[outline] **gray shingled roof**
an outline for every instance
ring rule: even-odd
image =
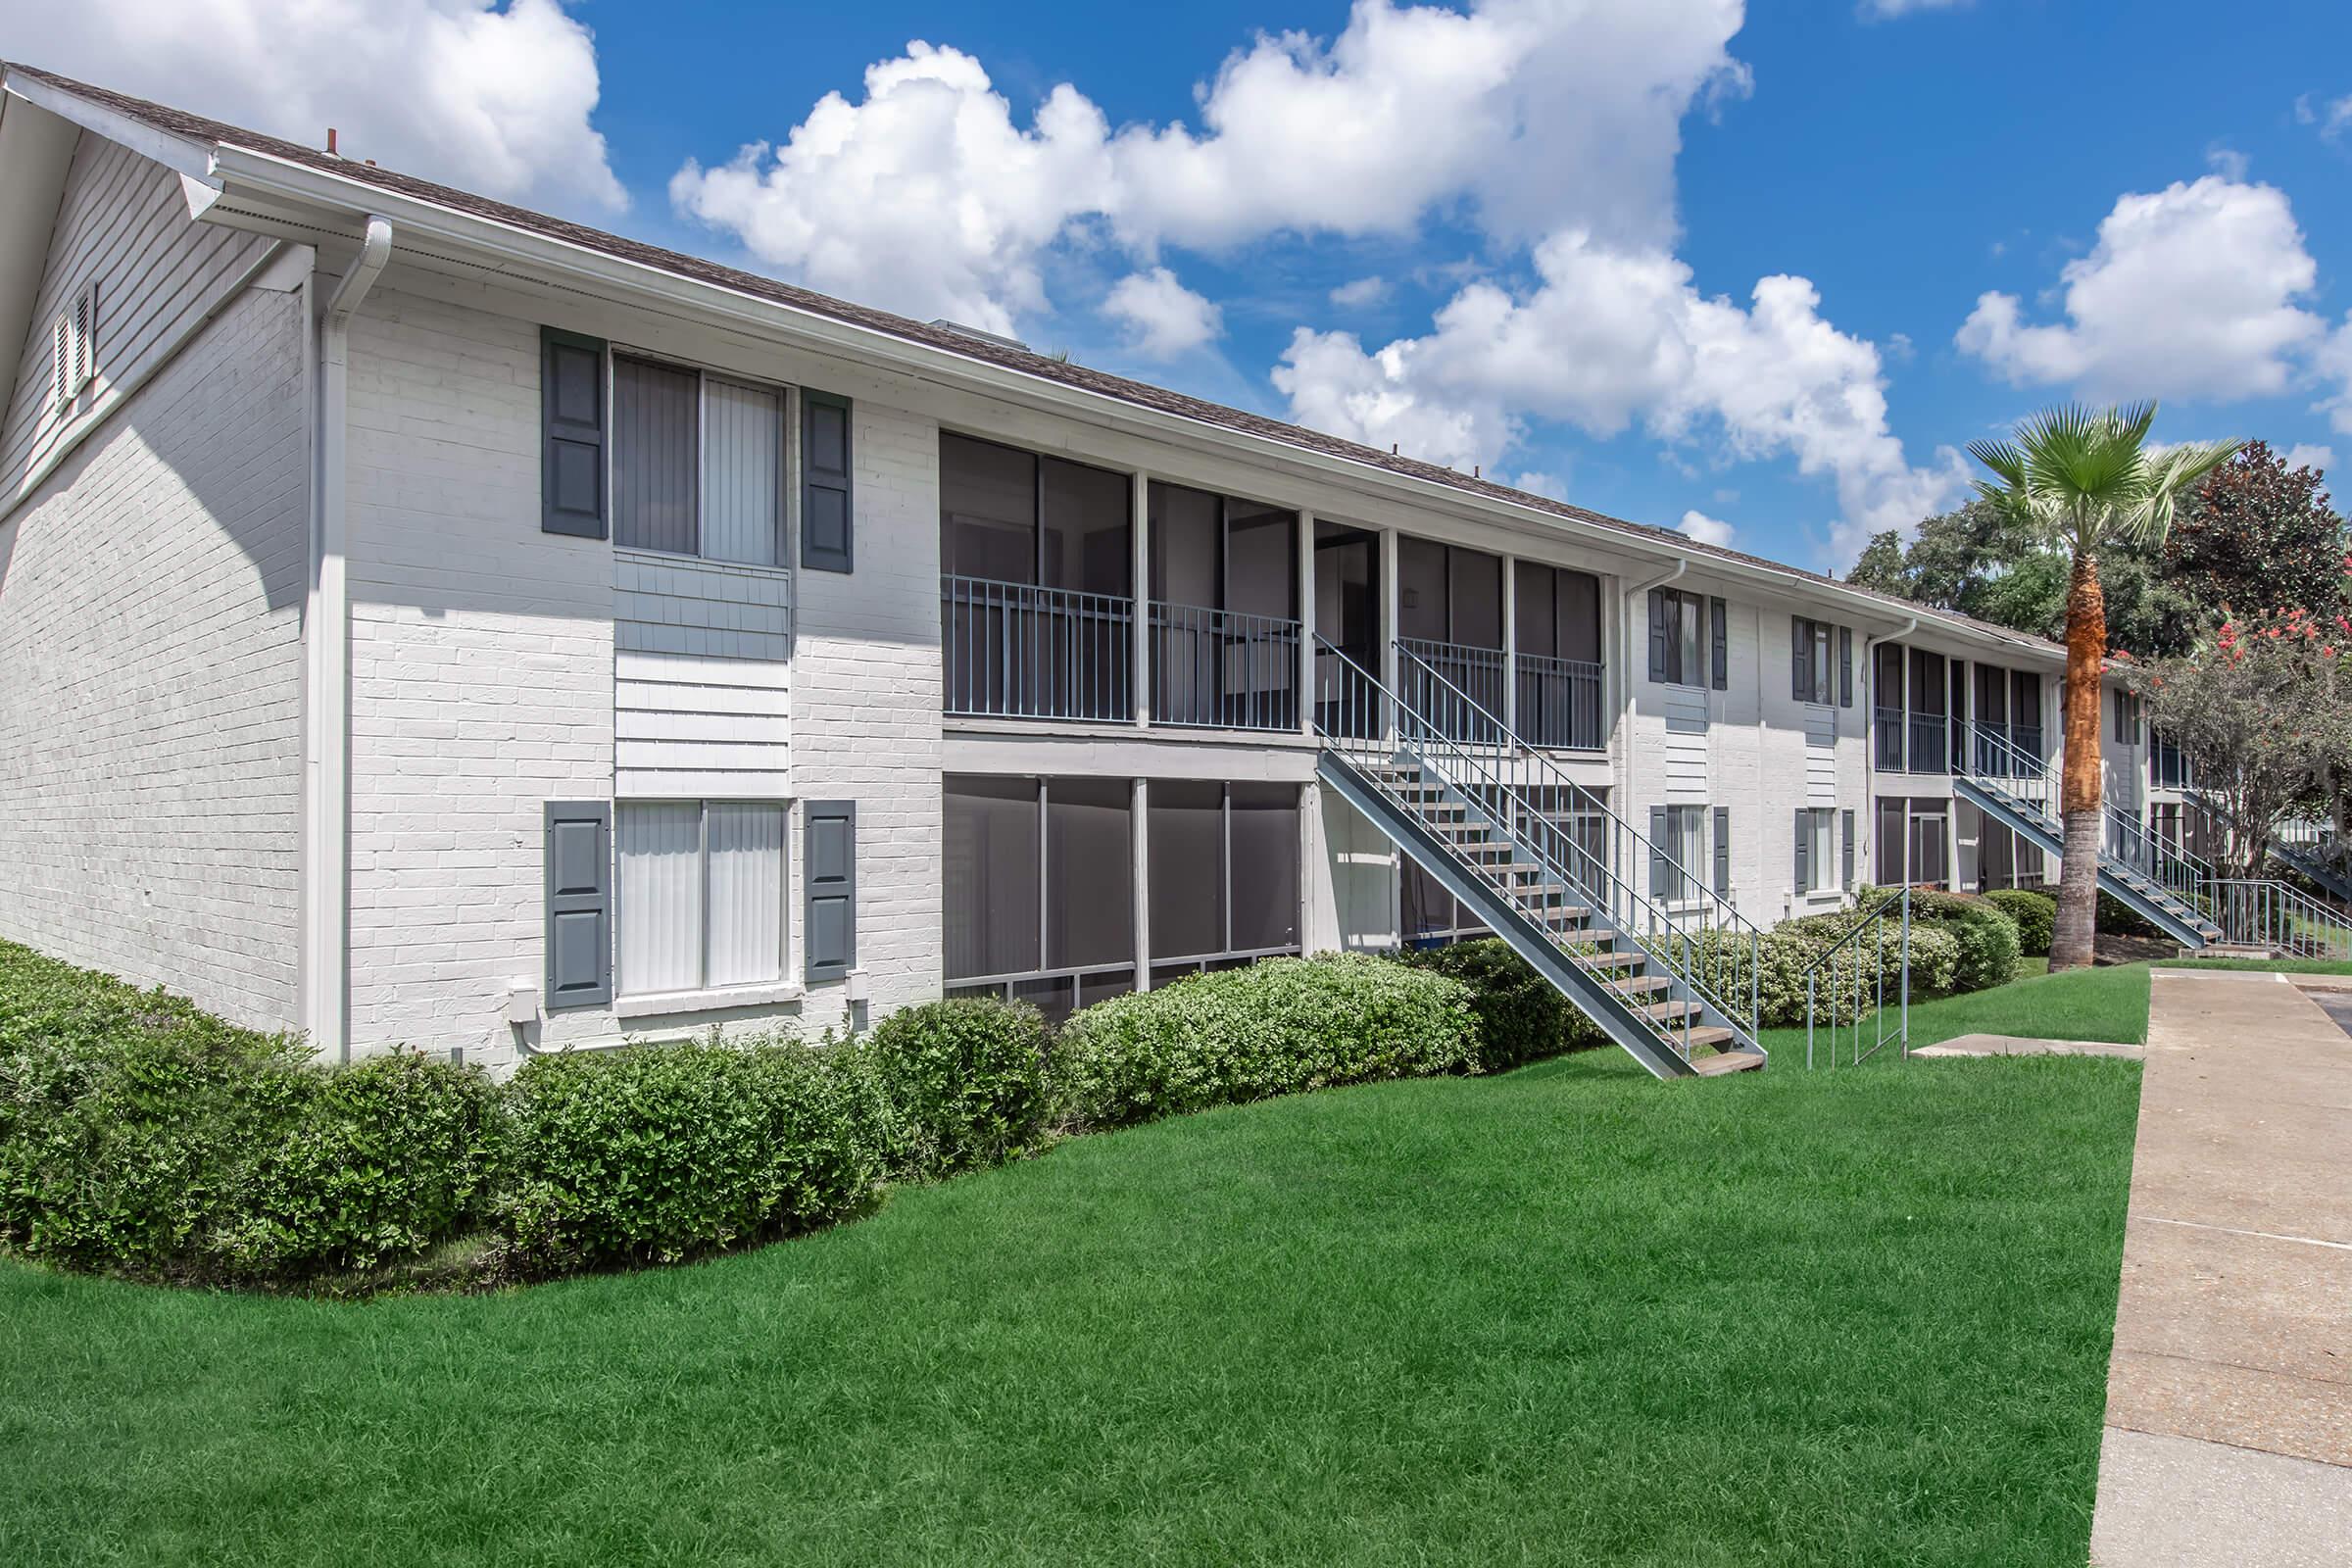
[[[1679,553],[1771,569],[1881,602],[1894,614],[1913,614],[2062,652],[2043,638],[1879,593],[1765,558],[1702,544],[1677,531],[1617,517],[1291,423],[841,300],[777,280],[192,114],[22,64],[0,62],[8,74],[28,77],[175,137],[258,153],[541,235],[688,279],[703,281],[797,310],[1094,394],[1657,543],[1668,543]]]

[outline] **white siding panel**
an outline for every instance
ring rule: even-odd
[[[52,231],[49,258],[0,430],[0,502],[13,497],[69,424],[111,387],[134,378],[184,337],[270,243],[262,236],[196,222],[188,218],[177,174],[113,142],[85,133],[78,141]],[[51,323],[85,286],[97,289],[92,378],[61,416],[52,397]]]
[[[1804,711],[1805,745],[1805,781],[1807,806],[1816,808],[1837,806],[1838,801],[1838,709],[1808,705]]]
[[[1708,697],[1704,690],[1678,686],[1665,687],[1666,735],[1665,739],[1666,792],[1670,801],[1701,803],[1709,801]]]

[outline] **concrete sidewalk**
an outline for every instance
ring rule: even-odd
[[[2268,973],[2155,970],[2091,1550],[2096,1568],[2336,1568],[2352,1562],[2352,1038],[2298,986]]]

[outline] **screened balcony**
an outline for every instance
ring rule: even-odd
[[[941,437],[943,709],[950,714],[1081,722],[1131,721],[1135,693],[1131,489],[1127,475],[953,434]]]
[[[1301,639],[1298,514],[1242,499],[1156,481],[1149,486],[1151,712],[1152,721],[1176,726],[1295,732],[1301,723],[1299,692]]]

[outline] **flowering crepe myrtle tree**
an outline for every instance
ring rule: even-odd
[[[2158,407],[2154,402],[2099,411],[2069,405],[2037,415],[2020,426],[2013,441],[1972,441],[1968,451],[1993,477],[1977,481],[1977,493],[2044,545],[2070,557],[2063,709],[2064,760],[2059,801],[2064,849],[2049,968],[2054,971],[2092,963],[2096,924],[2097,860],[2101,837],[2100,691],[2108,632],[2097,565],[2099,549],[2112,541],[2144,545],[2165,538],[2181,493],[2234,454],[2239,442],[2206,442],[2151,450],[2147,440]]]
[[[2209,643],[2187,656],[2132,669],[2129,683],[2146,699],[2151,721],[2186,757],[2201,791],[2226,812],[2223,859],[2233,876],[2260,876],[2270,840],[2281,819],[2297,812],[2325,815],[2335,825],[2332,856],[2342,858],[2352,838],[2352,617],[2294,608],[2226,621]],[[2342,562],[2347,587],[2352,587],[2352,556]]]

